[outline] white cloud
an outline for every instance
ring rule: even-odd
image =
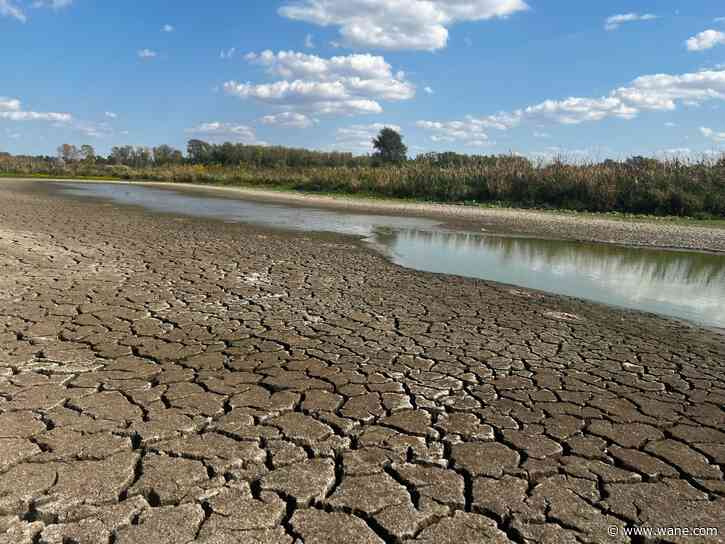
[[[261,120],[262,124],[292,128],[308,128],[314,125],[317,121],[301,113],[287,111],[277,114],[264,116]]]
[[[307,34],[305,38],[305,47],[309,49],[313,49],[317,46],[315,46],[314,38],[312,34]]]
[[[139,58],[146,59],[157,57],[157,52],[154,51],[146,48],[138,51],[137,54]]]
[[[27,111],[23,110],[20,99],[13,99],[0,96],[0,119],[12,121],[47,121],[64,123],[72,120],[72,116],[68,113],[41,112]]]
[[[435,94],[435,92],[430,86],[426,86],[424,89],[425,92],[430,95]]]
[[[116,119],[118,116],[116,113],[112,112],[105,112],[105,116],[112,119]]]
[[[634,22],[655,20],[659,17],[653,14],[648,14],[628,13],[626,14],[619,14],[608,17],[605,21],[605,29],[608,31],[616,30],[626,23]]]
[[[702,32],[690,38],[686,42],[686,47],[688,51],[694,52],[705,51],[719,45],[725,44],[725,33],[711,29]]]
[[[725,143],[725,132],[717,132],[710,128],[704,127],[700,127],[700,131],[703,136],[717,143]]]
[[[247,60],[267,67],[270,73],[288,79],[312,79],[324,81],[335,81],[346,80],[351,82],[360,81],[375,81],[384,82],[396,89],[395,94],[402,95],[403,99],[412,98],[414,91],[413,87],[403,79],[396,76],[405,74],[393,74],[391,65],[386,62],[384,57],[367,54],[354,54],[346,56],[337,56],[327,59],[314,55],[291,51],[281,51],[277,53],[268,50],[259,54],[251,53],[246,56]]]
[[[34,8],[47,7],[54,9],[61,9],[70,6],[74,0],[36,0],[32,5]]]
[[[230,81],[223,84],[226,93],[243,98],[252,98],[265,103],[281,107],[287,111],[296,110],[317,114],[348,115],[383,112],[379,101],[403,101],[415,97],[415,87],[405,79],[405,73],[399,72],[394,74],[392,68],[383,57],[363,54],[327,58],[291,51],[272,52],[265,51],[259,54],[251,53],[245,57],[249,62],[265,66],[269,74],[284,78],[272,83],[258,84]]]
[[[0,16],[4,16],[13,18],[24,23],[27,21],[27,17],[20,5],[16,0],[0,0]],[[56,10],[70,6],[73,0],[35,0],[30,6],[34,8],[51,8]]]
[[[647,75],[637,78],[628,86],[615,89],[608,96],[597,98],[572,97],[561,100],[548,100],[508,113],[502,113],[481,118],[469,116],[462,121],[439,122],[435,121],[419,121],[418,126],[434,133],[435,138],[447,137],[456,140],[465,140],[475,137],[489,128],[505,130],[526,122],[549,122],[572,125],[603,120],[609,118],[633,119],[642,111],[674,111],[679,104],[696,105],[712,100],[725,100],[725,71],[702,71],[678,75],[662,74]]]
[[[20,110],[21,106],[21,102],[17,99],[13,99],[2,97],[0,97],[0,111],[16,111]]]
[[[161,29],[162,32],[167,33],[171,33],[175,31],[175,27],[174,26],[169,24],[165,24]]]
[[[425,130],[432,132],[431,140],[438,143],[445,142],[463,141],[467,143],[474,141],[480,142],[489,140],[484,124],[469,116],[466,120],[462,121],[437,122],[435,121],[417,121],[416,126]]]
[[[400,133],[402,128],[394,124],[372,123],[374,124],[358,124],[337,129],[336,134],[336,142],[332,147],[350,151],[366,153],[373,151],[372,141],[383,128],[390,128]]]
[[[214,140],[225,139],[232,139],[246,144],[265,145],[267,143],[257,140],[256,134],[253,128],[246,125],[218,122],[210,122],[201,124],[197,126],[186,130],[187,133],[202,135],[210,138]]]
[[[698,72],[678,75],[660,74],[642,76],[634,80],[629,87],[618,89],[611,94],[618,98],[624,103],[641,110],[652,110],[659,111],[676,109],[677,101],[691,105],[696,105],[709,100],[725,100],[725,71],[718,71],[706,70]]]
[[[75,122],[72,128],[81,132],[84,136],[94,138],[104,138],[112,135],[114,131],[107,123],[99,123],[78,121],[80,122]]]
[[[528,9],[528,5],[522,0],[344,0],[300,0],[281,7],[279,12],[282,16],[322,26],[338,26],[345,45],[356,47],[366,47],[397,50],[405,49],[434,51],[446,47],[449,34],[448,28],[456,23],[478,21],[496,18],[503,18]]]
[[[672,122],[665,122],[665,126],[669,128],[674,128],[678,126],[676,123]]]
[[[15,4],[12,0],[0,0],[0,15],[13,18],[24,23],[28,20],[26,16],[20,7]]]
[[[220,53],[220,58],[223,59],[230,59],[234,56],[236,52],[236,48],[232,47],[232,48],[226,50],[222,50]]]
[[[66,122],[72,119],[72,115],[65,113],[45,113],[29,111],[0,111],[0,119],[15,121],[47,121]]]
[[[562,100],[547,100],[539,104],[528,107],[515,113],[515,117],[522,119],[528,118],[530,119],[551,120],[564,124],[578,124],[588,121],[597,121],[609,117],[617,117],[627,119],[633,118],[637,113],[636,109],[624,103],[618,97],[610,96],[596,99],[572,97]]]
[[[495,115],[479,118],[468,116],[463,120],[442,122],[438,121],[429,121],[423,120],[416,123],[417,127],[433,133],[431,140],[435,142],[447,142],[462,141],[472,145],[482,145],[489,140],[487,129],[507,130],[518,124],[520,120],[518,116],[504,113],[500,113]]]

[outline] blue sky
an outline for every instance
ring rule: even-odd
[[[368,152],[370,137],[382,126],[399,126],[412,153],[453,150],[471,153],[521,153],[534,157],[564,156],[601,158],[643,154],[687,153],[696,155],[725,149],[725,5],[716,0],[579,2],[548,0],[214,0],[205,3],[153,0],[133,3],[90,0],[0,0],[0,150],[16,153],[52,153],[60,143],[91,144],[104,154],[115,144],[156,145],[164,142],[183,149],[188,138]]]

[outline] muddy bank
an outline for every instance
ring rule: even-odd
[[[517,234],[558,239],[576,240],[647,247],[725,252],[725,229],[703,226],[685,225],[664,221],[618,220],[580,215],[513,209],[493,209],[456,205],[401,202],[318,195],[235,187],[219,187],[188,184],[174,184],[154,182],[132,182],[149,186],[209,194],[221,194],[266,202],[274,202],[358,212],[424,217],[440,220],[452,226],[468,228],[472,225],[496,233]],[[127,183],[127,182],[104,182],[102,183]],[[39,184],[43,181],[29,180]]]
[[[452,541],[463,543],[627,542],[622,530],[612,538],[612,526],[713,527],[725,532],[725,432],[725,341],[710,331],[657,317],[486,282],[404,270],[346,238],[324,235],[286,235],[243,225],[152,214],[54,195],[38,184],[3,182],[0,190],[0,542],[156,542],[161,543],[310,542],[426,543]]]

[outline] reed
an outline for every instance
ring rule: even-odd
[[[678,159],[660,160],[637,157],[626,160],[574,164],[559,160],[548,163],[535,163],[519,156],[471,157],[452,155],[428,155],[397,165],[375,165],[365,161],[348,166],[295,166],[283,165],[268,167],[247,163],[235,165],[207,164],[179,164],[138,168],[81,161],[65,163],[52,158],[0,155],[0,175],[85,177],[291,188],[304,191],[357,194],[453,203],[500,203],[512,206],[565,209],[583,211],[685,216],[701,218],[725,218],[725,158],[691,161]]]

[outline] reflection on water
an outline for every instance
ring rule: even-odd
[[[388,248],[394,261],[403,266],[435,272],[456,274],[513,284],[686,319],[718,326],[725,326],[725,256],[701,253],[629,248],[603,244],[492,236],[469,233],[440,232],[416,229],[401,229],[377,233],[376,241]]]
[[[138,205],[155,211],[213,218],[292,230],[333,232],[363,237],[397,263],[414,269],[480,278],[672,316],[725,328],[725,256],[688,252],[626,248],[611,245],[495,236],[446,230],[435,221],[425,219],[345,213],[304,207],[246,201],[238,198],[209,196],[209,193],[158,189],[135,185],[63,183],[64,192],[75,195],[101,198],[124,204]]]
[[[252,201],[235,198],[233,194],[223,196],[207,191],[180,191],[172,189],[158,189],[139,185],[92,183],[61,183],[65,193],[77,196],[100,198],[128,205],[140,206],[154,211],[220,219],[232,222],[240,222],[281,229],[313,232],[320,231],[367,237],[378,227],[399,228],[417,228],[434,229],[439,222],[425,219],[346,213],[341,213],[329,210]]]

